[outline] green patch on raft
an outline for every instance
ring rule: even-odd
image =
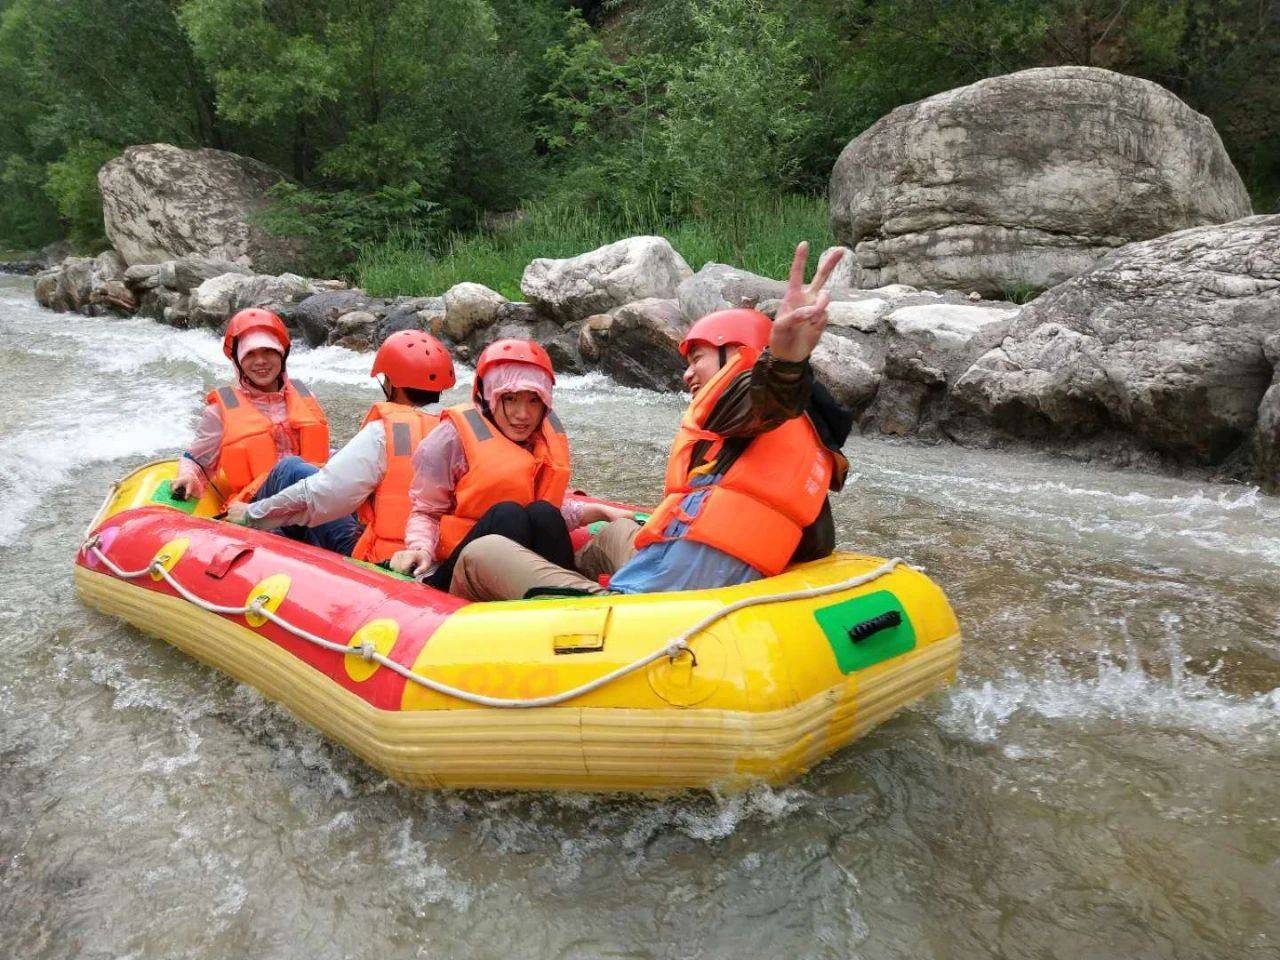
[[[895,594],[886,590],[881,590],[814,611],[815,619],[827,637],[842,673],[847,674],[866,668],[912,650],[916,642],[915,631],[901,603]],[[898,614],[898,624],[876,630],[860,640],[856,640],[857,628],[894,613]]]

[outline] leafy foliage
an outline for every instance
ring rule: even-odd
[[[841,147],[893,107],[984,77],[1034,66],[1087,63],[1147,78],[1168,88],[1213,120],[1260,210],[1280,210],[1280,0],[669,0],[0,0],[0,209],[0,243],[30,247],[67,233],[86,246],[101,241],[92,163],[133,143],[158,141],[232,149],[275,165],[294,178],[267,221],[308,236],[314,270],[350,270],[369,249],[403,248],[438,253],[498,212],[527,208],[591,211],[608,235],[635,223],[710,229],[741,259],[749,255],[753,213],[790,195],[819,196]]]

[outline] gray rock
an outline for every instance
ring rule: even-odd
[[[160,264],[137,264],[127,268],[124,277],[124,282],[132,289],[140,293],[160,286]]]
[[[456,342],[465,340],[474,332],[490,326],[497,320],[498,310],[506,301],[500,294],[481,284],[465,282],[454,285],[443,296],[445,314],[443,329],[444,334]]]
[[[679,285],[676,296],[680,304],[685,328],[706,314],[717,310],[741,306],[745,300],[757,305],[765,300],[779,300],[786,292],[786,283],[755,275],[742,269],[719,263],[708,263]]]
[[[439,297],[418,297],[414,298],[398,298],[390,303],[377,334],[377,343],[381,343],[394,333],[404,330],[423,330],[439,337],[444,317],[444,308],[443,299]],[[431,329],[433,319],[438,320],[435,330]]]
[[[866,333],[872,333],[882,328],[883,320],[892,308],[890,301],[879,297],[868,296],[863,299],[847,301],[833,301],[828,308],[829,326],[837,328],[847,328]]]
[[[495,323],[520,323],[533,326],[546,319],[550,319],[543,314],[532,304],[521,301],[505,301],[498,307]]]
[[[60,270],[56,268],[44,270],[37,275],[34,281],[33,294],[38,304],[48,309],[57,310],[56,301]]]
[[[50,302],[43,304],[51,309],[63,312],[77,311],[88,305],[93,286],[95,265],[94,259],[83,257],[68,257],[56,269],[56,286]]]
[[[186,328],[189,318],[189,295],[165,287],[153,286],[149,288],[133,287],[139,294],[138,314],[175,326]]]
[[[877,394],[883,371],[883,356],[864,344],[849,338],[827,335],[819,342],[810,359],[816,375],[828,388],[837,401],[859,415]]]
[[[679,284],[693,274],[689,267],[664,238],[651,236],[629,238],[569,259],[535,259],[523,272],[521,289],[526,299],[548,315],[565,324],[642,299],[674,297]]]
[[[288,321],[300,329],[307,343],[313,347],[325,344],[336,327],[338,318],[345,313],[366,309],[373,301],[361,289],[319,292],[300,300],[289,312]]]
[[[609,314],[596,314],[585,319],[579,329],[578,349],[581,356],[586,360],[593,363],[599,360],[602,352],[608,341],[613,319]]]
[[[942,411],[947,389],[975,360],[1002,340],[1019,312],[1013,304],[992,305],[933,303],[902,306],[886,314],[881,342],[884,350],[883,376],[875,399],[859,423],[864,432],[933,438],[939,434],[935,418]]]
[[[272,310],[288,322],[290,311],[313,297],[314,288],[308,280],[295,274],[269,275],[247,275],[239,273],[230,273],[213,277],[203,282],[191,292],[189,317],[191,326],[207,326],[220,330],[229,317],[237,311],[251,307],[260,307]],[[308,341],[314,346],[325,341],[312,342],[308,335]]]
[[[1269,336],[1264,343],[1264,354],[1273,371],[1273,379],[1259,406],[1253,441],[1253,454],[1255,477],[1265,490],[1272,492],[1280,492],[1280,334]]]
[[[957,380],[948,400],[947,429],[964,438],[1021,437],[1060,446],[1096,440],[1098,454],[1111,457],[1152,450],[1177,463],[1219,465],[1253,436],[1263,398],[1274,376],[1263,345],[1280,331],[1280,215],[1253,217],[1218,226],[1195,228],[1122,248],[1086,273],[1051,290],[1024,308],[1003,342],[985,354]]]
[[[685,330],[679,301],[672,299],[647,298],[613,310],[608,339],[601,352],[601,365],[619,384],[656,390],[680,390],[685,365],[677,350]]]
[[[97,255],[93,260],[93,271],[94,283],[99,284],[114,280],[124,281],[127,266],[122,257],[114,250],[107,250]]]
[[[166,143],[132,146],[102,167],[97,176],[103,199],[104,223],[107,235],[128,264],[156,263],[190,256],[226,260],[265,272],[287,269],[297,261],[298,241],[273,237],[251,220],[268,205],[267,190],[283,179],[283,174],[258,161],[215,149],[182,149]]]
[[[199,258],[185,258],[176,260],[169,260],[157,265],[156,281],[159,285],[181,292],[187,292],[197,287],[207,279],[229,273],[237,273],[248,276],[254,272],[246,267],[224,260],[214,260]]]
[[[847,280],[852,287],[871,287],[891,282],[996,294],[1015,288],[1041,290],[1081,273],[1117,246],[1188,227],[1234,220],[1251,213],[1248,196],[1210,121],[1155,83],[1090,67],[1057,67],[1028,70],[985,80],[898,108],[848,144],[834,167],[830,191],[834,232],[855,254]]]
[[[98,306],[107,311],[128,315],[135,313],[138,308],[138,300],[121,279],[110,279],[100,283],[95,283],[90,295],[90,303]]]
[[[45,269],[47,265],[43,260],[29,259],[0,261],[0,274],[23,275],[33,276]]]

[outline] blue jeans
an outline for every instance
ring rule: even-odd
[[[320,547],[349,557],[364,528],[353,514],[312,527],[293,525],[279,528],[276,532],[291,539]],[[317,473],[319,468],[296,456],[290,456],[281,460],[275,465],[262,485],[253,498],[255,502],[271,497],[296,483]]]

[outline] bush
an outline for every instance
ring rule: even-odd
[[[97,172],[103,164],[119,154],[119,150],[97,141],[86,141],[74,146],[59,160],[48,165],[44,189],[54,201],[61,217],[67,227],[68,238],[78,247],[90,250],[106,246],[103,216],[102,198],[97,179]]]
[[[437,245],[416,234],[401,234],[386,243],[367,246],[354,269],[358,284],[373,296],[439,295],[457,282],[479,282],[514,300],[522,299],[519,284],[524,269],[535,257],[568,258],[630,236],[649,234],[665,235],[695,271],[708,261],[728,262],[762,275],[785,278],[797,242],[808,239],[815,254],[833,243],[827,205],[821,198],[786,196],[758,199],[738,214],[734,229],[742,228],[747,239],[739,243],[728,226],[706,218],[675,220],[662,216],[658,205],[634,205],[618,211],[550,203],[532,205],[518,222],[483,234],[453,234]]]

